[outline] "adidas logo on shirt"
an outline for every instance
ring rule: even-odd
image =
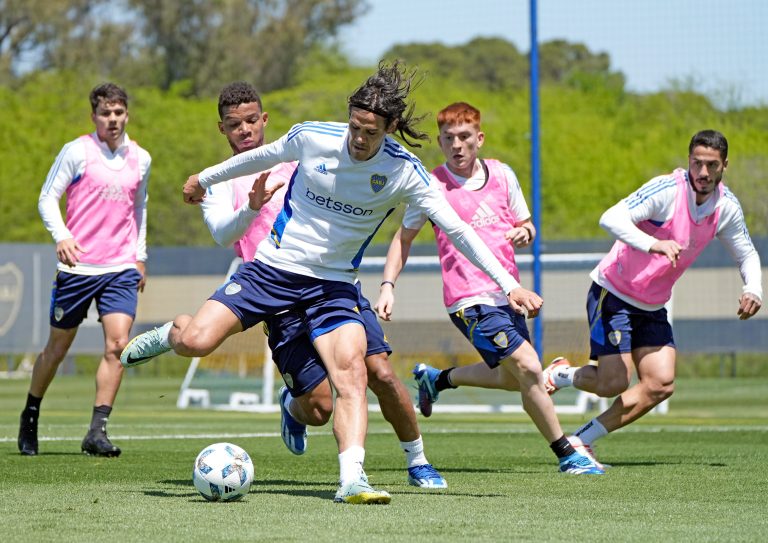
[[[315,171],[316,171],[322,174],[326,175],[328,174],[325,163],[323,163],[316,167],[315,166]]]
[[[478,228],[491,225],[497,223],[500,219],[496,213],[484,202],[481,202],[478,207],[471,220],[470,225],[473,228]]]

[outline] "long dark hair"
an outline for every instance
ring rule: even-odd
[[[409,140],[408,137],[418,140],[429,140],[429,136],[424,132],[419,131],[413,126],[423,119],[426,115],[414,117],[414,105],[405,103],[410,92],[423,82],[424,76],[417,73],[417,69],[408,69],[397,60],[390,64],[381,61],[375,74],[368,78],[366,82],[351,95],[348,100],[349,108],[355,107],[371,112],[384,118],[388,127],[393,121],[397,122],[395,130],[406,144],[413,147],[421,147],[421,144]]]

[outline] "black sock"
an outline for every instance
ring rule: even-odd
[[[450,388],[454,389],[459,387],[453,385],[449,380],[449,374],[456,367],[452,367],[445,370],[442,370],[438,376],[435,383],[435,387],[438,392],[446,389]]]
[[[39,414],[40,406],[42,399],[34,396],[32,394],[28,393],[26,404],[24,410],[30,413]]]
[[[575,450],[567,439],[565,434],[558,439],[550,444],[550,447],[559,459],[561,459],[575,453]]]
[[[106,425],[110,414],[112,410],[112,406],[103,405],[99,406],[94,406],[90,426],[90,430],[94,430],[106,432]]]

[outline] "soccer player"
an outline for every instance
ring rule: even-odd
[[[359,296],[354,285],[362,256],[373,235],[398,204],[405,201],[427,213],[471,259],[499,284],[515,311],[537,313],[542,303],[541,297],[523,288],[503,267],[467,224],[462,222],[430,180],[420,161],[389,136],[397,131],[404,140],[428,138],[414,128],[413,108],[406,103],[416,73],[397,63],[385,64],[348,98],[349,123],[307,122],[297,125],[275,142],[241,153],[188,179],[183,189],[184,201],[199,204],[209,186],[240,176],[256,173],[279,163],[297,160],[299,165],[286,192],[284,204],[268,238],[259,244],[254,261],[246,263],[204,304],[181,334],[175,326],[135,337],[121,356],[133,360],[155,356],[171,349],[183,356],[201,356],[210,353],[229,335],[290,309],[303,310],[308,331],[336,392],[333,427],[339,450],[340,482],[334,501],[350,503],[390,503],[389,493],[371,487],[363,469],[367,417],[365,352],[367,344],[363,320],[358,310]],[[261,179],[255,188],[258,201],[266,202],[274,195]]]
[[[138,291],[143,291],[146,277],[146,201],[151,159],[149,154],[126,136],[125,129],[128,118],[128,97],[123,89],[111,83],[96,86],[89,95],[95,132],[73,140],[64,146],[50,170],[40,194],[38,208],[44,223],[56,243],[58,263],[50,305],[50,333],[46,346],[35,362],[26,405],[21,414],[18,448],[23,455],[36,455],[38,451],[37,427],[41,401],[71,345],[92,301],[96,303],[105,338],[104,354],[96,371],[96,394],[90,427],[81,445],[82,452],[93,455],[115,457],[122,451],[110,442],[106,432],[107,421],[120,385],[123,371],[118,357],[127,342],[136,311]],[[62,218],[58,201],[66,192],[66,223]]]
[[[301,311],[290,311],[267,320],[269,343],[275,361],[286,384],[280,391],[280,405],[282,416],[282,437],[289,450],[295,454],[304,454],[307,446],[306,425],[321,426],[329,422],[333,406],[332,390],[326,370],[308,336]],[[446,481],[427,460],[415,412],[405,385],[394,373],[388,357],[391,349],[367,299],[363,296],[358,281],[359,308],[364,319],[368,346],[365,358],[369,387],[378,396],[383,416],[394,428],[406,457],[409,484],[423,488],[447,488]],[[214,238],[221,246],[233,244],[240,261],[252,261],[259,242],[265,238],[283,205],[284,187],[275,193],[274,197],[258,210],[253,210],[250,199],[254,194],[254,176],[244,176],[210,187],[201,205],[205,221]],[[218,100],[219,130],[226,138],[235,155],[263,145],[268,115],[263,109],[260,96],[250,83],[236,82],[224,87]],[[298,164],[292,162],[278,165],[269,171],[269,183],[288,184]]]
[[[590,327],[590,359],[599,361],[597,365],[573,367],[566,358],[557,358],[545,369],[546,385],[550,394],[568,385],[606,397],[619,396],[609,408],[576,431],[575,435],[590,451],[594,441],[636,420],[673,394],[676,356],[675,344],[665,305],[671,299],[672,287],[714,237],[719,237],[737,261],[744,285],[737,312],[740,320],[747,320],[758,312],[762,303],[761,268],[760,258],[750,238],[739,201],[721,181],[728,164],[728,142],[722,133],[705,129],[693,135],[689,145],[688,170],[679,168],[668,174],[655,177],[605,212],[599,224],[617,239],[611,250],[591,273],[593,282],[587,297],[587,314]],[[633,369],[637,371],[638,383],[629,387]]]
[[[473,365],[441,371],[425,364],[418,364],[414,370],[419,392],[419,406],[424,416],[429,416],[441,390],[461,385],[520,391],[524,408],[547,441],[558,459],[560,471],[575,474],[603,474],[602,470],[587,457],[576,451],[562,432],[553,404],[544,387],[541,363],[531,344],[524,316],[511,310],[504,294],[490,278],[470,263],[450,242],[443,228],[433,222],[442,270],[444,302],[453,323],[477,349],[484,361]],[[529,212],[516,176],[509,166],[496,160],[477,158],[484,141],[480,110],[466,103],[460,102],[449,105],[437,114],[439,145],[447,161],[433,170],[433,180],[460,217],[471,226],[500,259],[515,278],[519,279],[514,248],[528,246],[535,235]],[[394,302],[394,285],[408,257],[413,240],[428,219],[421,209],[409,207],[388,251],[376,312],[382,319],[390,321]]]

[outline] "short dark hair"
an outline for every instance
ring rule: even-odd
[[[396,130],[405,143],[414,147],[422,146],[407,139],[406,135],[417,140],[429,140],[428,135],[415,129],[414,125],[426,116],[413,117],[414,105],[408,105],[405,101],[411,90],[420,85],[424,78],[420,74],[417,80],[417,69],[407,70],[403,64],[396,60],[390,66],[383,61],[379,63],[377,72],[373,75],[349,97],[348,102],[349,108],[358,108],[371,112],[384,118],[387,126],[396,121]]]
[[[90,93],[89,98],[93,113],[95,112],[100,102],[103,101],[107,103],[122,103],[128,109],[128,97],[126,91],[122,88],[110,82],[106,82],[94,87]]]
[[[220,93],[218,101],[218,112],[220,119],[223,119],[225,108],[235,106],[247,103],[258,103],[260,109],[263,109],[261,98],[255,88],[249,83],[242,81],[238,81],[229,84],[224,87]]]
[[[697,132],[690,141],[689,148],[689,155],[692,154],[694,148],[698,146],[702,146],[714,149],[720,151],[721,159],[723,160],[727,159],[728,153],[728,144],[727,140],[723,134],[715,130],[708,129]]]

